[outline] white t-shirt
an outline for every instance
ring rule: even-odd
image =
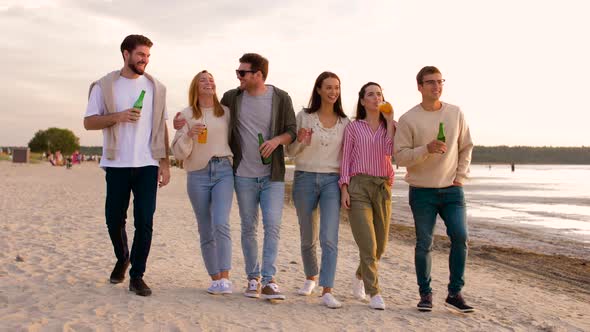
[[[136,123],[128,122],[117,123],[115,127],[117,131],[117,147],[119,150],[114,160],[107,160],[104,149],[100,164],[101,167],[129,167],[158,166],[159,162],[152,157],[150,145],[153,120],[153,94],[154,84],[143,75],[135,79],[129,79],[121,76],[115,81],[114,92],[114,96],[116,112],[120,112],[131,108],[139,96],[142,90],[146,91],[143,102],[140,119]],[[90,95],[86,112],[85,117],[96,115],[106,115],[106,109],[104,105],[102,90],[97,83],[93,88]],[[103,129],[103,147],[106,146],[105,129]],[[163,116],[167,119],[167,113]]]

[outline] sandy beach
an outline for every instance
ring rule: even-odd
[[[343,220],[340,228],[339,257],[334,295],[344,304],[341,309],[334,310],[321,306],[318,296],[303,297],[296,294],[304,279],[299,248],[299,229],[294,208],[287,202],[283,214],[277,280],[288,300],[278,303],[247,298],[241,295],[246,282],[240,243],[240,222],[235,198],[231,214],[233,245],[233,295],[215,296],[205,293],[209,280],[201,258],[196,223],[186,192],[186,175],[184,170],[172,168],[172,183],[160,190],[154,222],[154,235],[145,279],[154,292],[150,298],[139,297],[128,291],[128,278],[123,284],[113,285],[107,280],[115,260],[104,220],[105,174],[95,163],[87,163],[69,170],[42,164],[15,164],[0,161],[0,174],[3,180],[0,193],[0,331],[218,331],[222,330],[377,331],[590,331],[590,263],[586,246],[577,242],[565,243],[558,237],[534,236],[534,231],[523,235],[524,230],[470,220],[471,239],[464,296],[477,312],[466,315],[450,312],[443,306],[448,278],[447,256],[448,246],[445,237],[437,238],[433,260],[434,311],[420,314],[415,308],[418,296],[413,263],[413,230],[406,202],[394,200],[391,240],[380,264],[380,282],[388,310],[375,311],[353,297],[350,290],[352,278],[358,262],[358,252],[348,224]],[[132,239],[133,219],[129,212],[127,231]],[[405,190],[401,178],[396,184],[401,194]],[[438,232],[444,235],[444,227],[438,225]]]

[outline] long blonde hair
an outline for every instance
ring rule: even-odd
[[[193,111],[193,118],[198,119],[202,117],[203,115],[198,103],[198,84],[200,79],[203,75],[207,74],[213,76],[209,73],[205,69],[194,76],[189,88],[188,100],[189,104]],[[215,92],[213,97],[214,101],[214,116],[219,117],[224,116],[224,110],[221,105]]]

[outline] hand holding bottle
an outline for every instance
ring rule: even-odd
[[[263,164],[270,164],[272,159],[271,156],[274,151],[278,146],[281,143],[275,138],[266,141],[265,142],[261,133],[258,133],[258,137],[259,149],[261,156]]]
[[[131,110],[134,114],[134,122],[138,120],[139,120],[141,112],[143,105],[143,101],[145,94],[145,90],[142,90],[138,98],[135,102],[132,109]]]
[[[140,117],[140,113],[137,109],[131,108],[117,113],[117,122],[136,122],[138,121]]]
[[[445,143],[436,139],[427,144],[427,146],[428,152],[432,154],[434,153],[443,154],[447,151],[447,147]]]
[[[384,101],[378,105],[378,109],[383,115],[386,121],[393,121],[394,111],[392,104],[386,101]]]

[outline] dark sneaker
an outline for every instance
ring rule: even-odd
[[[117,262],[110,276],[110,282],[114,284],[122,283],[124,281],[127,268],[128,268],[130,263],[129,260],[125,260],[127,261],[117,261]]]
[[[129,286],[129,290],[136,293],[137,295],[142,296],[149,296],[153,293],[152,292],[151,290],[143,280],[142,278],[131,278]]]
[[[473,312],[474,308],[466,304],[461,294],[459,293],[453,296],[449,294],[445,301],[445,306],[451,309],[462,313],[466,313]]]
[[[428,293],[428,294],[421,295],[420,301],[417,305],[418,310],[422,312],[428,312],[432,311],[433,306],[432,301],[432,293]]]
[[[277,284],[273,282],[269,282],[266,286],[262,288],[261,295],[262,299],[275,300],[285,300],[286,297],[279,290],[279,288]]]

